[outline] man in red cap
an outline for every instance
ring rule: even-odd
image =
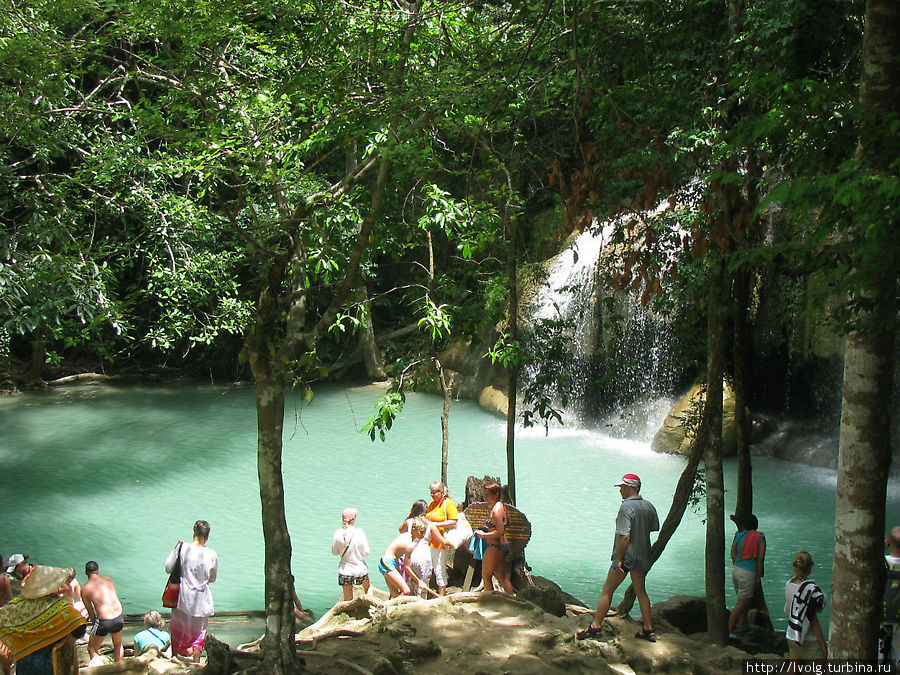
[[[659,522],[655,507],[640,496],[641,480],[636,474],[625,474],[617,485],[623,500],[617,515],[612,560],[593,621],[589,627],[577,633],[577,639],[593,638],[600,635],[603,621],[611,605],[613,593],[629,573],[642,615],[642,630],[635,636],[655,643],[656,637],[652,626],[650,601],[645,588],[645,576],[651,565],[649,532],[659,531]]]

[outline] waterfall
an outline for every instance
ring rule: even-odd
[[[674,387],[675,373],[671,360],[673,339],[669,321],[650,308],[640,305],[640,292],[628,291],[614,296],[603,287],[602,253],[605,244],[610,241],[615,222],[607,222],[603,226],[587,230],[575,237],[569,247],[548,263],[546,279],[531,301],[529,323],[535,332],[548,323],[561,332],[569,357],[547,365],[547,356],[552,350],[536,345],[537,362],[525,369],[525,379],[533,382],[543,368],[557,368],[568,380],[568,400],[563,417],[563,424],[577,426],[602,424],[610,434],[648,441],[664,418],[672,402],[666,396]],[[562,393],[555,391],[558,408]]]
[[[532,304],[531,322],[546,320],[560,320],[572,324],[573,328],[569,336],[572,352],[580,357],[589,358],[596,348],[598,334],[596,322],[592,320],[597,302],[597,268],[606,233],[586,230],[575,238],[572,244],[555,258],[549,267],[547,279],[538,291]]]

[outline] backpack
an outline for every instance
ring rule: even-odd
[[[886,572],[885,586],[883,598],[883,614],[882,621],[889,623],[900,623],[900,565],[888,565],[885,560]]]

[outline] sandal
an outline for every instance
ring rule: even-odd
[[[648,630],[643,629],[634,636],[639,639],[643,639],[649,642],[655,643],[657,640],[656,634],[652,628]]]
[[[576,632],[576,640],[594,639],[599,636],[600,636],[602,632],[602,628],[596,628],[590,625],[586,629]]]

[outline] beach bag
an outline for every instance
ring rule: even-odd
[[[172,609],[177,607],[180,586],[181,572],[181,550],[182,544],[180,541],[178,548],[175,564],[168,580],[162,596],[162,603],[163,607]]]
[[[447,529],[443,534],[444,538],[452,545],[454,549],[458,548],[473,535],[473,529],[464,513],[459,512],[457,522],[455,527]]]

